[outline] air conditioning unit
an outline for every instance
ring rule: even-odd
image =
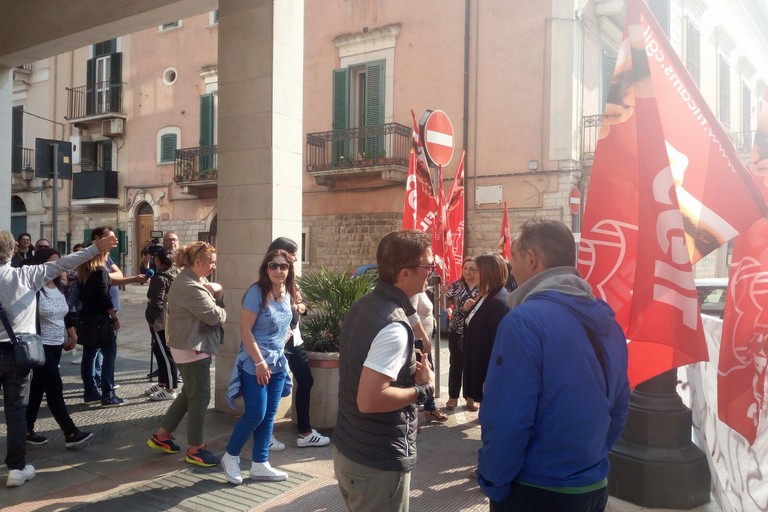
[[[102,129],[101,131],[103,136],[111,137],[112,136],[119,136],[123,135],[124,125],[124,120],[120,118],[114,118],[116,119],[102,120]]]
[[[72,145],[72,164],[79,165],[81,156],[81,147],[82,139],[80,135],[76,136],[70,136],[70,142]]]

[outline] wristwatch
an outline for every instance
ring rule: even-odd
[[[434,397],[434,386],[430,383],[421,385],[415,385],[414,388],[418,394],[416,405],[423,405],[427,399]]]

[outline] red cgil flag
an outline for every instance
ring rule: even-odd
[[[437,203],[429,169],[424,150],[419,134],[418,124],[416,120],[415,113],[411,110],[413,121],[412,144],[409,161],[409,167],[404,204],[403,229],[413,229],[428,232],[433,226],[437,213]]]
[[[508,217],[507,204],[504,200],[503,207],[503,214],[501,232],[498,249],[501,256],[508,262],[511,258],[511,235]]]
[[[595,295],[607,301],[616,312],[616,319],[629,337],[629,379],[632,386],[679,366],[708,359],[691,264],[751,226],[766,210],[765,200],[753,193],[747,172],[727,136],[703,100],[645,3],[639,0],[628,0],[626,25],[603,118],[583,220],[578,262],[580,271],[591,284]]]
[[[764,416],[765,404],[765,383],[768,366],[768,222],[762,218],[747,231],[735,238],[723,322],[718,369],[718,415],[721,420],[746,438],[751,446],[755,441],[760,420]],[[749,166],[749,170],[758,189],[768,201],[768,102],[759,117]]]
[[[458,166],[445,208],[446,214],[445,236],[446,244],[446,265],[448,277],[444,284],[447,285],[461,277],[461,270],[464,251],[464,164],[465,152],[462,152],[462,156]]]
[[[436,215],[433,228],[432,245],[432,250],[438,274],[440,275],[443,283],[446,283],[450,277],[446,263],[445,227],[446,221],[443,182],[442,165],[438,165],[437,175],[438,189],[436,193]]]
[[[413,144],[412,145],[409,156],[408,173],[406,183],[403,214],[402,227],[403,230],[412,230],[417,229],[417,225],[418,191],[416,173],[416,151]]]

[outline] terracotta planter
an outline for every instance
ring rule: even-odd
[[[311,423],[314,428],[327,429],[335,427],[338,408],[339,368],[339,356],[338,352],[328,353],[306,351],[308,362],[311,370],[314,382],[311,392],[310,415]],[[296,422],[295,409],[292,414],[293,422]]]

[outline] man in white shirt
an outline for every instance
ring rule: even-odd
[[[434,396],[434,375],[426,361],[416,362],[413,333],[407,317],[416,312],[409,299],[422,291],[435,266],[429,234],[416,231],[396,231],[387,235],[380,241],[377,252],[379,281],[373,291],[355,303],[346,316],[342,329],[340,351],[339,409],[334,438],[334,468],[342,495],[350,511],[409,511],[410,473],[415,464],[416,452],[417,405]]]

